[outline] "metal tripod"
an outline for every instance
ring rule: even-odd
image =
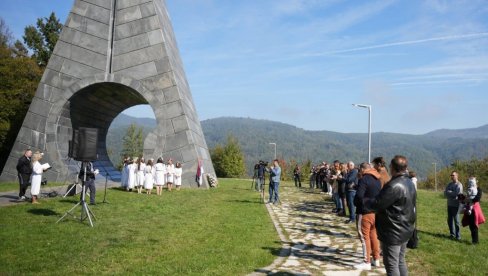
[[[97,220],[95,216],[88,206],[85,199],[86,191],[85,183],[86,179],[86,166],[85,162],[83,162],[84,170],[84,178],[82,184],[82,191],[80,199],[80,201],[63,215],[56,223],[60,222],[61,221],[69,214],[73,216],[75,215],[71,213],[77,206],[81,205],[81,209],[80,222],[82,222],[88,218],[91,227],[93,227],[93,225],[92,216],[94,220]]]

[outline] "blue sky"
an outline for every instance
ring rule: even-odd
[[[328,130],[342,132],[367,132],[367,109],[352,107],[351,103],[372,104],[373,132],[379,131],[418,134],[441,128],[451,129],[477,127],[488,123],[488,5],[486,1],[471,0],[461,1],[414,1],[270,0],[166,0],[200,120],[224,116],[236,116],[279,121],[310,130]],[[74,1],[65,0],[1,0],[0,15],[5,20],[16,37],[20,38],[26,25],[35,24],[36,18],[47,16],[52,10],[64,22]],[[144,107],[131,109],[128,114],[142,117],[153,117],[152,110]]]

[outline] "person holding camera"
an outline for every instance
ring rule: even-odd
[[[25,194],[30,183],[31,174],[32,174],[31,160],[32,154],[32,150],[28,149],[26,149],[23,156],[19,158],[16,168],[18,173],[19,185],[19,200],[24,200],[26,199]]]
[[[279,186],[281,174],[281,169],[279,165],[278,159],[273,160],[273,166],[269,169],[268,170],[270,174],[269,195],[269,199],[268,203],[278,204],[279,200]]]
[[[85,191],[88,189],[90,190],[90,205],[95,205],[95,198],[96,192],[95,181],[95,177],[98,173],[98,170],[94,170],[91,162],[82,162],[82,165],[79,173],[78,178],[82,180],[86,190]],[[83,195],[82,193],[81,198]]]

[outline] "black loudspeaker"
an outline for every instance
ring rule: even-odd
[[[81,161],[93,161],[97,159],[98,134],[98,128],[91,128],[81,127],[77,130],[73,130],[73,139],[70,148],[71,156],[74,160]]]
[[[73,128],[72,139],[73,140],[69,141],[69,148],[68,155],[70,158],[74,158],[78,151],[78,130]]]

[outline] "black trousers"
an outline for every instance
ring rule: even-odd
[[[471,232],[472,242],[473,243],[477,243],[479,242],[478,233],[478,228],[475,223],[475,215],[473,212],[469,217],[469,228]]]
[[[301,180],[300,175],[294,175],[294,180],[296,188],[297,187],[301,187]]]
[[[19,197],[25,196],[25,194],[29,185],[30,185],[30,174],[18,174],[19,184]]]
[[[94,179],[87,179],[84,183],[85,187],[85,191],[89,190],[90,192],[90,204],[95,204],[95,200],[96,190]],[[84,194],[81,194],[81,198],[83,195]]]

